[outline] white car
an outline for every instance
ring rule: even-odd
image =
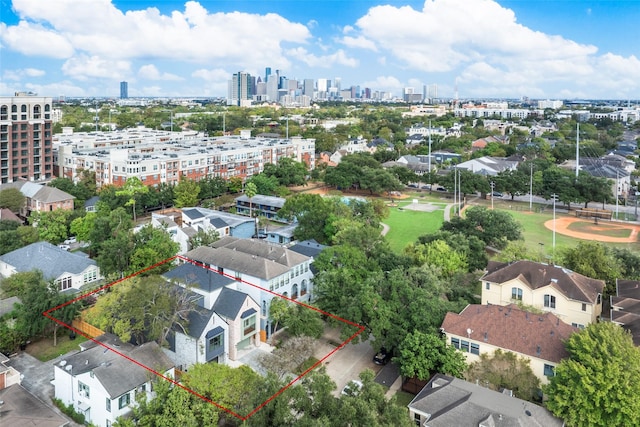
[[[355,396],[362,389],[363,385],[361,381],[357,380],[352,380],[342,389],[341,393],[342,395],[346,395]]]
[[[59,248],[66,251],[70,251],[70,246],[65,244],[61,244],[57,246],[59,247]]]
[[[76,243],[77,241],[75,236],[73,236],[64,241],[65,246],[66,245],[70,245]]]

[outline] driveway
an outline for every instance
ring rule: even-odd
[[[368,340],[357,344],[348,343],[330,356],[323,363],[327,373],[337,385],[336,390],[332,393],[338,398],[342,389],[352,380],[358,379],[360,372],[369,369],[376,373],[382,368],[373,362],[373,357],[375,353]],[[321,339],[315,354],[316,358],[321,359],[337,348],[333,343],[341,343],[339,330],[327,328]]]

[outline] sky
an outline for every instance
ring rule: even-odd
[[[598,99],[640,100],[640,0],[269,0],[174,1],[170,0],[0,0],[0,95],[10,96],[17,91],[33,91],[42,96],[93,97],[119,97],[119,81],[128,81],[129,97],[211,97],[227,95],[227,83],[234,72],[245,71],[264,79],[266,66],[291,79],[340,78],[342,89],[355,85],[400,96],[405,86],[421,93],[424,85],[437,85],[439,98],[466,98]]]

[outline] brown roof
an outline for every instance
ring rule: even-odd
[[[489,262],[486,273],[480,280],[496,283],[503,283],[518,278],[532,289],[536,289],[551,285],[570,299],[595,304],[597,300],[598,294],[602,294],[606,283],[602,280],[593,279],[559,266],[522,260],[510,263]]]
[[[638,299],[640,299],[640,281],[632,280],[616,279],[617,296],[622,297],[628,297]]]
[[[551,312],[536,314],[522,310],[515,303],[507,306],[487,305],[469,305],[459,314],[450,312],[446,314],[442,327],[443,331],[450,334],[466,337],[481,344],[486,343],[503,349],[558,363],[564,358],[569,357],[563,342],[578,329],[563,322]]]
[[[9,220],[22,223],[22,220],[15,214],[9,209],[5,208],[1,208],[0,211],[0,220]]]

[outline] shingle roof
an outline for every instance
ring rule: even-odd
[[[204,216],[199,210],[195,209],[183,209],[183,211],[182,212],[189,218],[193,220],[194,219],[203,218]]]
[[[196,286],[200,289],[207,292],[212,292],[235,282],[235,280],[203,267],[192,264],[194,263],[187,262],[165,273],[164,276],[169,279],[175,279],[188,286]]]
[[[76,376],[92,370],[111,398],[115,398],[147,382],[152,374],[148,370],[100,345],[92,345],[87,349],[64,359],[65,366],[60,365],[66,372],[68,365],[72,376]],[[115,335],[105,334],[98,339],[109,347],[145,366],[159,372],[163,372],[174,366],[174,365],[155,342],[149,342],[139,346],[122,343]]]
[[[286,273],[293,267],[309,260],[308,257],[285,248],[265,242],[252,239],[243,239],[227,236],[206,247],[202,246],[185,253],[186,258],[237,272],[262,279],[268,280]]]
[[[442,328],[445,333],[466,337],[482,344],[483,342],[503,349],[557,363],[568,356],[563,341],[578,329],[563,322],[551,312],[536,314],[525,311],[513,304],[507,306],[487,305],[475,305],[469,305],[459,314],[448,312],[442,324]],[[469,328],[472,332],[468,333]]]
[[[616,279],[617,296],[622,297],[628,297],[638,299],[640,300],[640,281],[632,280]]]
[[[223,219],[219,218],[210,218],[209,221],[211,225],[217,229],[219,229],[224,228],[229,226]]]
[[[9,209],[5,208],[1,208],[0,211],[0,220],[11,221],[13,221],[18,222],[22,224],[22,220],[15,214]]]
[[[328,246],[318,243],[315,239],[305,240],[306,241],[299,242],[294,245],[288,248],[293,251],[301,254],[308,257],[315,258]]]
[[[254,206],[259,204],[260,205],[267,205],[281,208],[285,204],[286,199],[278,197],[256,194],[251,200],[251,202]],[[236,201],[249,202],[249,198],[244,194],[235,199]]]
[[[527,261],[518,261],[511,263],[489,262],[486,273],[480,280],[496,283],[503,283],[518,278],[532,289],[536,289],[551,285],[568,298],[573,300],[595,304],[599,295],[603,292],[605,285],[604,281],[590,278],[559,266]]]
[[[228,288],[223,288],[220,293],[213,306],[212,311],[225,318],[230,319],[236,319],[243,305],[245,300],[250,297],[245,293]]]
[[[32,244],[0,256],[0,260],[15,268],[17,272],[22,272],[31,271],[35,269],[42,271],[43,275],[46,280],[56,279],[64,273],[78,274],[84,271],[88,266],[97,266],[96,262],[85,255],[81,255],[63,250],[47,242],[37,242]]]
[[[457,378],[436,374],[409,404],[411,409],[431,415],[426,425],[433,427],[477,427],[481,425],[499,427],[536,427],[543,426],[548,427],[563,426],[563,421],[555,417],[543,407],[477,385]]]

